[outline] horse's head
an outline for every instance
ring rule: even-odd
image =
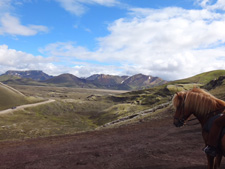
[[[176,110],[175,112],[174,119],[174,124],[176,127],[180,127],[184,125],[185,122],[190,115],[190,113],[185,110],[185,104],[186,94],[188,93],[184,92],[178,92],[180,93],[176,93],[173,98],[173,105]]]

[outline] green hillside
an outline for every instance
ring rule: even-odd
[[[214,70],[216,71],[211,71],[199,74],[195,76],[188,78],[180,80],[174,81],[174,83],[193,83],[206,84],[210,82],[212,80],[216,79],[220,76],[221,76],[225,75],[225,70]]]
[[[21,93],[18,91],[8,86],[1,83],[0,84],[0,110],[1,110],[14,107],[22,104],[26,104],[29,103],[28,99]]]
[[[220,77],[216,79],[211,81],[207,84],[202,87],[210,91],[210,93],[219,98],[223,100],[225,100],[225,76],[220,76]]]
[[[1,75],[0,78],[1,83],[2,82],[10,80],[14,80],[21,79],[20,77],[11,75]]]
[[[173,81],[167,84],[167,89],[171,91],[171,92],[175,92],[183,90],[188,90],[194,87],[203,87],[207,85],[210,82],[219,78],[220,77],[225,75],[225,70],[214,70],[216,71],[211,71],[202,73],[189,78]],[[208,90],[210,90],[210,86],[209,88],[205,88]]]

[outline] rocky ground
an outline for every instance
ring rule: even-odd
[[[189,125],[182,128],[177,128],[172,125],[172,113],[162,111],[162,118],[151,120],[145,120],[138,123],[124,126],[117,128],[70,135],[44,138],[32,139],[17,141],[0,142],[0,168],[5,169],[62,169],[66,168],[71,169],[202,169],[206,168],[206,159],[205,155],[202,151],[204,144],[201,135],[201,130],[200,125],[193,125],[197,121],[189,123]],[[221,168],[225,168],[225,160],[223,159]],[[163,113],[167,115],[163,117]]]

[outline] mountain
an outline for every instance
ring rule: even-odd
[[[58,76],[56,76],[52,78],[42,82],[50,84],[55,84],[57,86],[75,87],[82,87],[80,88],[87,87],[96,87],[92,85],[88,83],[86,83],[88,82],[84,79],[79,78],[71,74],[67,73],[66,74],[62,74]]]
[[[167,82],[157,77],[142,75],[144,74],[139,74],[132,76],[120,76],[100,74],[95,74],[89,77],[85,78],[80,78],[75,76],[71,74],[62,74],[58,76],[52,77],[54,76],[50,76],[42,71],[37,70],[25,71],[18,71],[10,70],[0,76],[0,81],[6,84],[29,85],[42,85],[40,86],[52,84],[51,85],[70,87],[93,88],[113,89],[118,90],[132,90],[143,89],[148,88],[166,83]]]
[[[122,90],[130,90],[130,86],[127,85],[122,83],[127,77],[128,79],[128,76],[117,76],[101,74],[96,74],[91,76],[87,78],[86,77],[87,82],[94,84],[96,87],[103,88],[113,89]]]
[[[99,74],[95,74],[91,76],[85,79],[91,81],[94,83],[106,85],[111,85],[120,84],[129,76],[117,76],[111,75]]]
[[[50,76],[42,71],[38,70],[21,71],[8,70],[10,71],[8,71],[4,74],[2,75],[7,75],[14,76],[22,78],[31,79],[37,81],[44,81],[53,77],[54,76]]]
[[[141,89],[152,87],[166,83],[167,81],[161,79],[161,78],[150,76],[145,75],[141,74],[134,75],[129,77],[130,76],[116,76],[100,74],[96,74],[87,78],[86,80],[92,81],[95,85],[100,86],[102,85],[108,88],[114,88],[127,90],[134,89],[132,90]]]
[[[129,90],[129,87],[122,84],[118,84],[110,75],[94,75],[86,79],[80,78],[75,76],[71,74],[63,74],[52,78],[45,81],[43,82],[50,84],[58,86],[74,87],[83,88],[99,88],[110,89],[125,90]]]
[[[150,76],[145,75],[141,74],[136,74],[138,75],[134,75],[125,79],[122,83],[127,85],[131,87],[133,89],[140,89],[152,87],[167,83],[167,81],[161,79],[161,78]]]

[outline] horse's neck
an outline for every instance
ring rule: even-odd
[[[207,117],[202,116],[198,114],[195,114],[194,112],[194,114],[200,123],[202,127],[205,125],[208,119]]]
[[[215,113],[211,112],[207,114],[203,114],[193,113],[196,117],[200,123],[202,127],[204,127],[206,123],[207,123],[210,118],[218,114],[223,113],[221,112],[217,112]]]
[[[194,113],[193,113],[196,117],[200,123],[203,128],[205,125],[208,121],[208,120],[214,116],[215,116],[224,112],[225,111],[219,111],[214,113],[212,112],[208,113],[210,114],[201,115]]]
[[[224,112],[225,108],[225,102],[221,100],[218,99],[216,102],[216,106],[213,108],[212,108],[210,112],[203,114],[205,113],[193,113],[199,121],[203,127],[207,121],[212,117],[223,112]],[[193,112],[196,111],[198,110],[193,110]]]

